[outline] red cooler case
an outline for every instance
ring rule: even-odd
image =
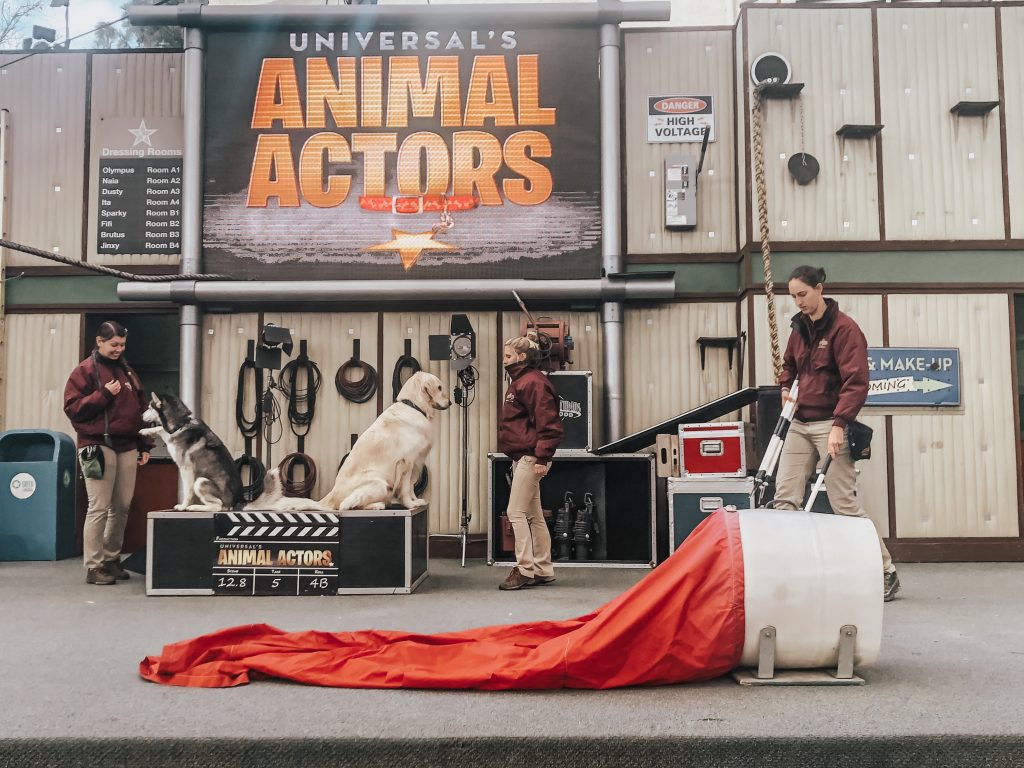
[[[679,432],[681,477],[745,477],[747,473],[744,422],[714,422],[712,423],[690,424],[680,425]]]

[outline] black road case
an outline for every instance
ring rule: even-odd
[[[577,505],[583,505],[585,492],[593,495],[594,515],[597,530],[593,533],[589,558],[555,560],[555,566],[653,567],[655,563],[655,467],[653,454],[622,454],[603,456],[558,452],[549,473],[541,482],[541,505],[553,513],[563,504],[566,492],[571,492]],[[500,520],[506,511],[510,494],[509,475],[513,461],[504,453],[488,453],[488,496],[489,504],[488,539],[488,564],[514,566],[514,552],[504,547]]]

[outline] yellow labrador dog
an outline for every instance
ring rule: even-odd
[[[432,422],[435,411],[449,409],[451,401],[439,378],[427,372],[417,372],[403,385],[396,402],[387,408],[359,438],[338,473],[334,489],[319,502],[322,507],[339,510],[350,509],[384,509],[387,504],[397,502],[407,509],[422,506],[427,503],[414,495],[414,483],[419,477],[433,442]]]

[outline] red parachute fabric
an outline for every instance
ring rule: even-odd
[[[140,676],[156,683],[196,687],[226,687],[244,684],[263,675],[313,685],[359,688],[473,688],[489,690],[579,688],[602,689],[626,686],[668,684],[712,679],[734,668],[740,660],[744,639],[744,588],[742,550],[737,515],[720,510],[705,520],[674,554],[631,589],[590,614],[566,621],[545,621],[479,628],[458,632],[430,635],[374,630],[334,633],[310,631],[288,633],[267,625],[242,625],[166,646],[160,656],[149,656],[140,663]]]

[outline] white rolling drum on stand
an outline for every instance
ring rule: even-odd
[[[877,661],[881,642],[883,610],[882,564],[877,535],[871,520],[798,511],[758,509],[739,511],[744,564],[746,634],[741,666],[733,675],[741,684],[864,684],[853,672],[854,667],[865,667]]]

